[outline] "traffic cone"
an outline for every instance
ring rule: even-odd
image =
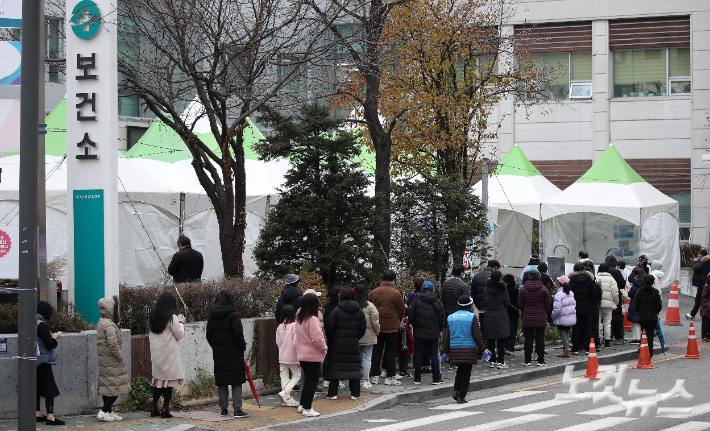
[[[675,282],[672,285],[667,309],[666,318],[664,324],[667,325],[678,326],[682,326],[680,319],[680,314],[678,296],[678,288]]]
[[[642,336],[641,343],[639,347],[640,351],[638,364],[632,368],[636,369],[652,369],[657,367],[653,366],[650,359],[650,355],[649,351],[648,342],[645,329],[643,331]]]
[[[601,376],[598,372],[598,362],[596,349],[594,339],[593,337],[590,341],[588,359],[587,370],[584,378],[589,379],[601,379]]]
[[[687,352],[683,359],[695,359],[704,358],[699,354],[699,350],[696,338],[694,326],[693,321],[690,324],[689,336],[687,346]]]
[[[632,323],[628,318],[628,311],[630,303],[630,300],[627,294],[627,298],[624,302],[625,306],[624,321],[624,331],[628,331],[632,330]],[[628,294],[628,290],[627,288],[627,292]]]

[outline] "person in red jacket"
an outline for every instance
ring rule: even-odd
[[[524,286],[520,290],[518,300],[519,307],[522,312],[522,323],[524,338],[525,366],[532,366],[531,362],[534,339],[536,347],[538,366],[546,366],[544,358],[544,339],[545,329],[548,323],[547,318],[547,311],[550,307],[551,303],[550,295],[548,291],[540,280],[540,273],[536,270],[529,270],[526,274],[526,280]]]

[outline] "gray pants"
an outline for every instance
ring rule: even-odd
[[[564,350],[569,350],[570,346],[569,345],[569,335],[570,327],[562,326],[558,326],[559,331],[562,344]]]
[[[240,410],[242,406],[242,385],[232,385],[232,405],[235,411]],[[228,407],[229,390],[229,386],[218,386],[219,404],[220,408],[225,409]]]

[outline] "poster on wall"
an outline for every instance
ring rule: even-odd
[[[21,42],[1,41],[0,44],[0,85],[21,85]]]
[[[4,278],[15,279],[19,278],[19,226],[0,226],[0,278]]]
[[[0,0],[0,28],[21,28],[22,24],[22,0]]]
[[[0,99],[0,153],[12,152],[19,151],[20,147],[20,133],[19,129],[20,121],[20,99]]]

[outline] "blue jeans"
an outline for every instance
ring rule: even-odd
[[[441,363],[438,340],[427,340],[415,339],[415,347],[414,366],[415,370],[414,379],[416,381],[421,381],[421,373],[422,361],[426,352],[431,356],[432,376],[433,381],[440,381],[442,376],[441,371]]]
[[[369,378],[372,361],[372,357],[373,345],[369,345],[367,346],[360,346],[361,359],[362,363],[362,381],[369,381]]]

